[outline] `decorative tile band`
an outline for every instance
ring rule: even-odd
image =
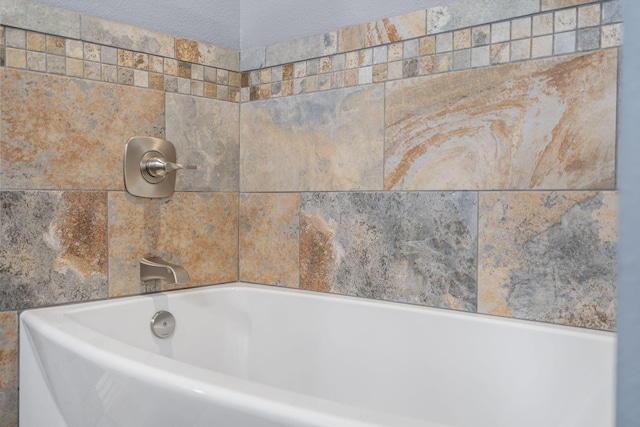
[[[224,69],[157,55],[105,45],[10,27],[0,27],[0,66],[17,69],[75,77],[169,92],[173,92],[233,102],[239,102],[240,73]],[[198,59],[197,55],[193,55],[194,60]]]
[[[243,72],[241,76],[240,101],[244,102],[274,98],[427,75],[503,64],[520,61],[616,47],[622,45],[622,26],[619,1],[593,3],[434,34],[310,59]],[[362,32],[351,31],[358,40],[368,40]],[[341,45],[339,36],[347,31],[339,30],[337,44]],[[305,50],[310,51],[309,46],[303,46]]]

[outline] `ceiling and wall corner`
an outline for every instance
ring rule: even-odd
[[[386,0],[351,0],[347,2],[340,0],[303,1],[295,0],[208,0],[155,0],[151,6],[148,0],[113,0],[106,2],[88,2],[84,0],[37,0],[37,2],[75,11],[216,45],[239,50],[260,47],[300,37],[317,34],[347,26],[403,14],[435,6],[449,4],[454,0],[409,0],[401,2],[390,2]]]

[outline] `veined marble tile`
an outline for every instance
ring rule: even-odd
[[[374,193],[305,193],[301,194],[300,233],[300,288],[371,298],[471,311],[476,309],[477,195],[473,192],[446,193],[431,192],[378,192]]]
[[[574,55],[529,61],[478,70],[472,70],[387,83],[386,106],[385,189],[436,190],[467,189],[613,189],[615,173],[617,54],[614,49],[581,55]]]
[[[21,309],[53,304],[88,300],[107,297],[107,283],[106,194],[102,192],[78,192],[2,191],[0,197],[0,311]]]
[[[426,11],[422,10],[399,16],[348,27],[338,30],[338,52],[344,52],[391,43],[423,36],[426,34]]]
[[[86,80],[19,71],[7,70],[2,75],[1,95],[3,100],[1,107],[2,134],[1,139],[0,178],[3,188],[24,189],[82,189],[105,190],[123,189],[122,166],[122,156],[124,145],[132,135],[164,137],[164,93]]]
[[[14,311],[9,312],[0,312],[0,425],[4,427],[18,427],[18,314]]]
[[[36,31],[44,33],[77,39],[81,38],[81,15],[75,12],[30,1],[20,0],[2,0],[0,3],[0,24],[12,27]]]
[[[239,104],[198,97],[166,93],[166,131],[167,139],[173,142],[176,147],[179,163],[197,166],[197,170],[187,170],[179,171],[176,180],[176,191],[238,191],[239,177]]]
[[[279,285],[298,288],[299,283],[299,213],[300,195],[296,193],[277,193],[251,194],[245,193],[240,195],[240,280],[258,283]]]
[[[615,284],[617,225],[616,196],[614,192],[572,192],[495,192],[481,193],[479,205],[479,255],[478,312],[599,329],[615,329]]]
[[[157,55],[173,58],[176,58],[175,43],[175,36],[122,23],[87,15],[82,15],[82,39],[90,42]]]
[[[432,34],[464,28],[468,27],[536,13],[540,11],[540,4],[539,0],[461,0],[452,4],[444,6],[439,6],[427,9],[427,26],[426,30],[427,34]]]
[[[266,49],[266,66],[270,67],[323,56],[335,54],[337,51],[337,31],[330,32],[299,38],[267,46]]]
[[[240,187],[243,192],[366,190],[382,189],[383,124],[383,84],[371,85],[248,103],[241,105]]]
[[[207,43],[181,38],[176,38],[176,58],[180,60],[233,71],[240,71],[240,52],[236,50],[225,48]]]
[[[141,199],[122,192],[109,192],[109,296],[118,296],[216,283],[238,281],[238,193],[176,193],[169,199]],[[140,281],[139,270],[139,260],[147,256],[155,256],[184,267],[190,275],[190,282],[185,285],[150,284],[145,288]]]

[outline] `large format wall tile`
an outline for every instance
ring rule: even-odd
[[[616,198],[614,192],[490,192],[480,194],[478,312],[601,329],[614,329],[615,316],[616,214]]]
[[[240,280],[259,283],[298,287],[299,281],[299,211],[300,195],[296,193],[270,193],[266,194],[241,194],[240,199]]]
[[[107,249],[106,194],[101,192],[44,192],[6,191],[0,193],[0,310],[13,310],[51,304],[79,301],[107,297]]]
[[[239,179],[239,104],[191,96],[166,93],[166,136],[176,147],[179,162],[186,165],[196,165],[198,169],[177,172],[176,191],[238,191]]]
[[[0,426],[5,427],[18,427],[18,317],[16,312],[0,312]]]
[[[241,109],[240,185],[243,192],[276,191],[311,191],[368,190],[382,189],[382,175],[384,104],[382,85],[370,85],[365,87],[352,88],[242,104]]]
[[[384,193],[305,193],[301,195],[300,288],[380,299],[472,311],[476,308],[477,194],[470,192],[448,193]]]
[[[345,52],[404,40],[422,36],[426,34],[426,13],[423,9],[415,12],[391,18],[379,20],[369,23],[343,28],[338,31],[338,52]]]
[[[143,199],[134,197],[122,192],[110,192],[109,197],[109,296],[118,296],[136,294],[151,290],[164,290],[208,284],[234,281],[238,279],[238,193],[175,193],[170,199]],[[190,283],[186,285],[169,285],[142,289],[139,274],[139,258],[155,256],[184,267],[190,275]]]
[[[1,90],[1,147],[0,180],[3,188],[22,189],[85,189],[102,190],[123,188],[122,168],[123,148],[128,138],[138,135],[164,137],[164,94],[160,92],[86,80],[19,71],[8,70],[2,75]]]
[[[551,58],[488,68],[403,80],[387,84],[385,162],[385,189],[613,189],[615,169],[617,50],[608,50],[587,54]]]

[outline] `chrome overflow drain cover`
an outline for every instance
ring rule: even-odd
[[[167,338],[172,335],[175,329],[175,318],[170,312],[162,310],[163,311],[159,311],[152,316],[150,324],[151,330],[156,337],[163,338]]]

